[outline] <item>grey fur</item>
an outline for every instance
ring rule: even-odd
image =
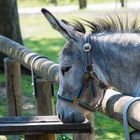
[[[95,59],[95,63],[101,68],[104,74],[104,75],[108,81],[109,85],[116,88],[117,89],[121,92],[132,96],[140,96],[140,72],[139,74],[140,68],[140,34],[138,33],[99,33],[97,34],[92,36],[92,45],[94,49],[93,55],[93,59]]]

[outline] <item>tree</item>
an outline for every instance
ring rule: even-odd
[[[17,1],[15,0],[0,0],[0,35],[6,36],[7,37],[21,44],[23,44],[23,43],[20,30],[19,21],[19,17],[17,7]],[[5,56],[4,54],[0,53],[0,70],[4,69],[3,68],[3,59]]]
[[[85,0],[79,0],[79,8],[81,9],[86,8],[87,4],[87,1]]]
[[[58,5],[58,1],[56,0],[39,0],[37,1],[41,1],[45,4],[46,3],[51,3],[55,5],[56,7]]]
[[[121,4],[121,7],[124,7],[125,5],[124,0],[120,0]]]
[[[56,7],[58,5],[58,1],[56,0],[50,0],[49,2],[54,4]]]

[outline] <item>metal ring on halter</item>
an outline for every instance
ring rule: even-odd
[[[83,49],[85,52],[89,52],[91,50],[91,46],[90,43],[85,43],[83,47]]]
[[[85,72],[88,73],[90,72],[86,66],[85,68]]]
[[[39,55],[39,56],[34,57],[31,63],[31,78],[32,82],[31,86],[32,84],[33,95],[35,95],[35,80],[33,79],[35,79],[33,67],[35,61],[40,58],[44,58],[49,59],[47,57]]]
[[[128,126],[128,120],[127,113],[128,115],[128,110],[133,103],[140,100],[140,97],[135,97],[137,98],[132,99],[126,103],[123,109],[123,125],[125,133],[125,140],[130,140],[130,138]]]

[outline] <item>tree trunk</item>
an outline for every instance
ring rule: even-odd
[[[17,3],[16,0],[0,0],[0,35],[6,36],[7,37],[15,41],[21,43],[19,44],[23,44],[21,35],[19,23],[19,19],[17,7]],[[0,70],[3,70],[3,60],[5,56],[3,55],[5,54],[0,53]]]
[[[56,0],[50,0],[49,2],[54,4],[56,7],[58,5],[58,1]]]
[[[122,7],[126,6],[124,4],[124,0],[120,0],[121,4],[121,8]]]
[[[81,9],[86,8],[87,4],[87,1],[85,0],[79,0],[79,8]]]

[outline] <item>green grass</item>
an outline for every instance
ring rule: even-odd
[[[64,47],[65,40],[60,38],[49,38],[51,39],[47,38],[48,39],[44,38],[38,40],[40,41],[36,40],[33,40],[29,38],[30,39],[25,39],[25,46],[26,46],[32,50],[38,53],[48,57],[50,59],[56,62],[57,64],[58,62],[58,53],[62,48],[63,45]]]
[[[6,103],[6,98],[5,93],[2,92],[4,92],[3,89],[5,86],[5,76],[2,74],[0,74],[0,88],[1,86],[0,91],[0,117],[5,116],[6,116],[7,112]]]
[[[96,112],[95,115],[95,126],[96,140],[118,140],[118,139],[120,140],[124,140],[124,131],[122,125],[118,122],[106,116],[105,115],[98,112]]]
[[[24,96],[31,97],[32,95],[32,91],[31,80],[31,76],[23,74],[22,75],[22,79],[21,83],[22,85],[22,89]]]
[[[5,76],[4,75],[0,73],[0,85],[3,86],[5,81]]]

